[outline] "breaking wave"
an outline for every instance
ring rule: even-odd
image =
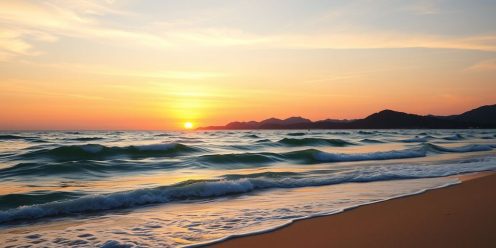
[[[0,223],[10,222],[18,220],[37,219],[45,217],[127,208],[137,207],[150,204],[165,203],[182,200],[189,200],[218,197],[236,194],[241,194],[264,189],[287,188],[327,185],[356,182],[365,182],[447,176],[456,174],[496,169],[495,159],[483,159],[469,162],[448,164],[437,164],[426,166],[410,165],[366,166],[353,170],[330,173],[322,175],[318,173],[308,177],[309,171],[304,177],[300,177],[299,173],[287,172],[258,173],[245,175],[227,175],[223,178],[212,180],[195,180],[185,181],[174,185],[149,188],[98,195],[89,195],[73,199],[20,207],[0,212]],[[386,157],[391,155],[381,155]]]
[[[484,145],[474,144],[456,147],[446,147],[433,144],[429,143],[425,143],[426,147],[430,150],[438,152],[462,153],[468,152],[489,151],[491,150],[496,146],[492,145]]]
[[[32,137],[27,137],[16,135],[0,135],[0,140],[13,140],[28,139]]]
[[[335,139],[313,138],[304,138],[300,139],[290,138],[286,138],[279,140],[278,143],[283,145],[290,146],[322,146],[334,146],[338,147],[345,146],[354,145],[354,143],[345,140],[339,139]]]
[[[110,157],[123,156],[138,158],[143,157],[174,156],[186,153],[198,151],[198,148],[193,147],[178,143],[165,143],[161,144],[139,145],[120,147],[116,146],[112,147],[96,144],[62,146],[51,149],[42,149],[37,151],[26,153],[20,156],[28,158],[50,158],[56,160],[63,161],[86,160],[102,160]]]

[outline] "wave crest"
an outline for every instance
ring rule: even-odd
[[[451,141],[462,140],[466,138],[460,134],[455,134],[451,136],[443,137],[442,139]]]
[[[380,160],[399,159],[410,158],[425,157],[427,152],[423,149],[410,149],[408,150],[397,150],[381,152],[364,153],[356,154],[334,153],[320,152],[314,154],[316,160],[324,162],[340,162],[359,161],[376,160]]]
[[[278,188],[291,188],[349,183],[421,178],[447,176],[456,174],[495,169],[494,159],[487,159],[470,162],[450,164],[438,164],[426,166],[411,165],[367,166],[348,171],[324,174],[318,173],[311,177],[298,177],[299,174],[282,172],[278,176],[278,172],[243,175],[226,175],[226,178],[215,180],[204,180],[188,181],[174,185],[97,195],[84,196],[76,199],[20,207],[0,212],[0,223],[18,220],[35,219],[51,216],[55,216],[134,207],[158,203],[166,203],[180,200],[218,197],[235,194],[241,194],[258,190]],[[234,179],[225,179],[230,177]]]
[[[446,147],[433,144],[429,143],[426,143],[425,145],[427,149],[428,149],[435,152],[442,152],[459,153],[472,152],[485,151],[489,151],[491,150],[495,147],[491,145],[486,145],[474,144],[456,147]]]
[[[22,156],[30,158],[31,157],[44,157],[62,161],[89,160],[96,160],[105,159],[109,157],[121,156],[134,157],[138,158],[143,157],[172,156],[181,155],[179,154],[198,151],[200,149],[177,143],[166,143],[162,144],[141,145],[120,147],[112,147],[96,144],[62,146],[51,149],[45,149],[24,154]]]
[[[27,137],[16,135],[0,135],[0,140],[12,140],[27,139],[31,138],[32,137]]]
[[[261,164],[279,161],[280,159],[277,153],[233,153],[231,154],[223,154],[205,155],[200,157],[199,160],[203,162],[211,163],[216,164],[235,164],[240,163],[251,164],[256,163]]]
[[[340,139],[336,139],[314,138],[303,138],[299,139],[293,138],[286,138],[279,140],[278,143],[283,145],[290,146],[312,146],[310,145],[319,146],[317,145],[324,146],[331,146],[340,147],[345,146],[354,145],[354,143],[344,140]]]

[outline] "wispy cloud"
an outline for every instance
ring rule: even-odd
[[[427,48],[450,49],[476,50],[487,51],[496,51],[496,35],[490,36],[485,36],[451,37],[416,34],[386,33],[379,33],[350,33],[293,35],[292,34],[267,37],[258,45],[267,47],[276,48],[301,49],[372,49],[395,48]]]
[[[466,69],[466,71],[475,72],[485,72],[492,71],[490,72],[496,71],[496,59],[488,59],[490,60],[485,60],[471,66]]]
[[[439,1],[437,0],[431,0],[425,1],[419,1],[412,4],[408,5],[405,9],[410,12],[417,15],[428,15],[439,14],[441,11],[439,5],[438,7]]]
[[[0,32],[0,60],[5,60],[14,56],[15,55],[28,55],[33,54],[32,47],[29,43],[23,40],[23,32],[9,29],[2,29]]]
[[[121,76],[139,77],[148,78],[176,79],[183,80],[198,80],[214,78],[224,77],[227,75],[224,73],[215,72],[197,71],[169,71],[165,70],[163,71],[159,70],[153,71],[148,70],[140,71],[126,71],[118,69],[107,69],[105,70],[101,70],[99,73],[108,75]]]
[[[337,28],[310,30],[303,32],[294,32],[275,30],[263,33],[251,31],[238,27],[226,27],[217,25],[197,26],[187,23],[182,18],[178,21],[161,22],[156,20],[144,21],[143,28],[133,28],[133,26],[119,26],[114,22],[107,22],[108,16],[122,18],[124,23],[138,19],[143,22],[143,15],[125,10],[121,10],[118,5],[110,1],[43,1],[37,2],[18,0],[20,1],[0,1],[0,60],[5,60],[20,56],[31,56],[43,53],[37,44],[41,42],[55,42],[62,37],[72,37],[99,42],[106,42],[115,46],[126,46],[145,49],[149,48],[165,50],[179,48],[200,47],[233,47],[267,49],[371,49],[394,48],[417,48],[456,49],[489,51],[496,52],[496,34],[455,36],[426,34],[411,32],[362,30],[354,28],[347,29]],[[436,4],[428,2],[419,2],[412,7],[415,11],[425,13],[433,13],[437,11]],[[178,77],[185,77],[180,73],[174,73]]]
[[[62,63],[47,63],[39,64],[27,61],[22,61],[23,64],[30,65],[34,65],[58,70],[104,75],[123,77],[134,77],[138,78],[161,79],[193,80],[201,80],[225,77],[229,74],[222,72],[190,70],[176,70],[156,69],[134,68],[128,68],[118,67],[110,65],[92,64]]]
[[[155,35],[105,25],[98,21],[98,17],[109,15],[126,15],[126,12],[113,9],[111,4],[102,2],[100,3],[89,1],[47,1],[39,2],[21,1],[0,1],[0,26],[2,29],[0,36],[0,52],[10,54],[10,57],[17,55],[35,55],[37,51],[30,39],[37,41],[50,42],[56,41],[60,37],[75,37],[83,39],[96,40],[105,40],[118,44],[136,44],[161,47],[167,45],[167,41]]]

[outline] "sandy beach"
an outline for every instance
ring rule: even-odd
[[[211,247],[357,247],[496,247],[496,239],[496,174],[492,173],[478,173],[480,174],[461,177],[462,183],[454,186],[433,190],[417,195],[395,199],[379,203],[359,207],[339,214],[302,220],[280,229],[271,232],[232,239],[212,245]]]

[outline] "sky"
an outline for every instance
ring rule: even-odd
[[[496,1],[434,0],[427,1],[371,0],[356,1],[290,0],[214,0],[140,1],[134,0],[80,1],[50,0],[46,1],[2,0],[0,6],[0,130],[99,129],[146,130],[182,129],[184,122],[192,122],[194,126],[221,125],[231,121],[261,120],[271,117],[286,118],[292,116],[302,116],[313,120],[361,118],[385,108],[420,114],[448,115],[460,113],[480,105],[496,104]]]

